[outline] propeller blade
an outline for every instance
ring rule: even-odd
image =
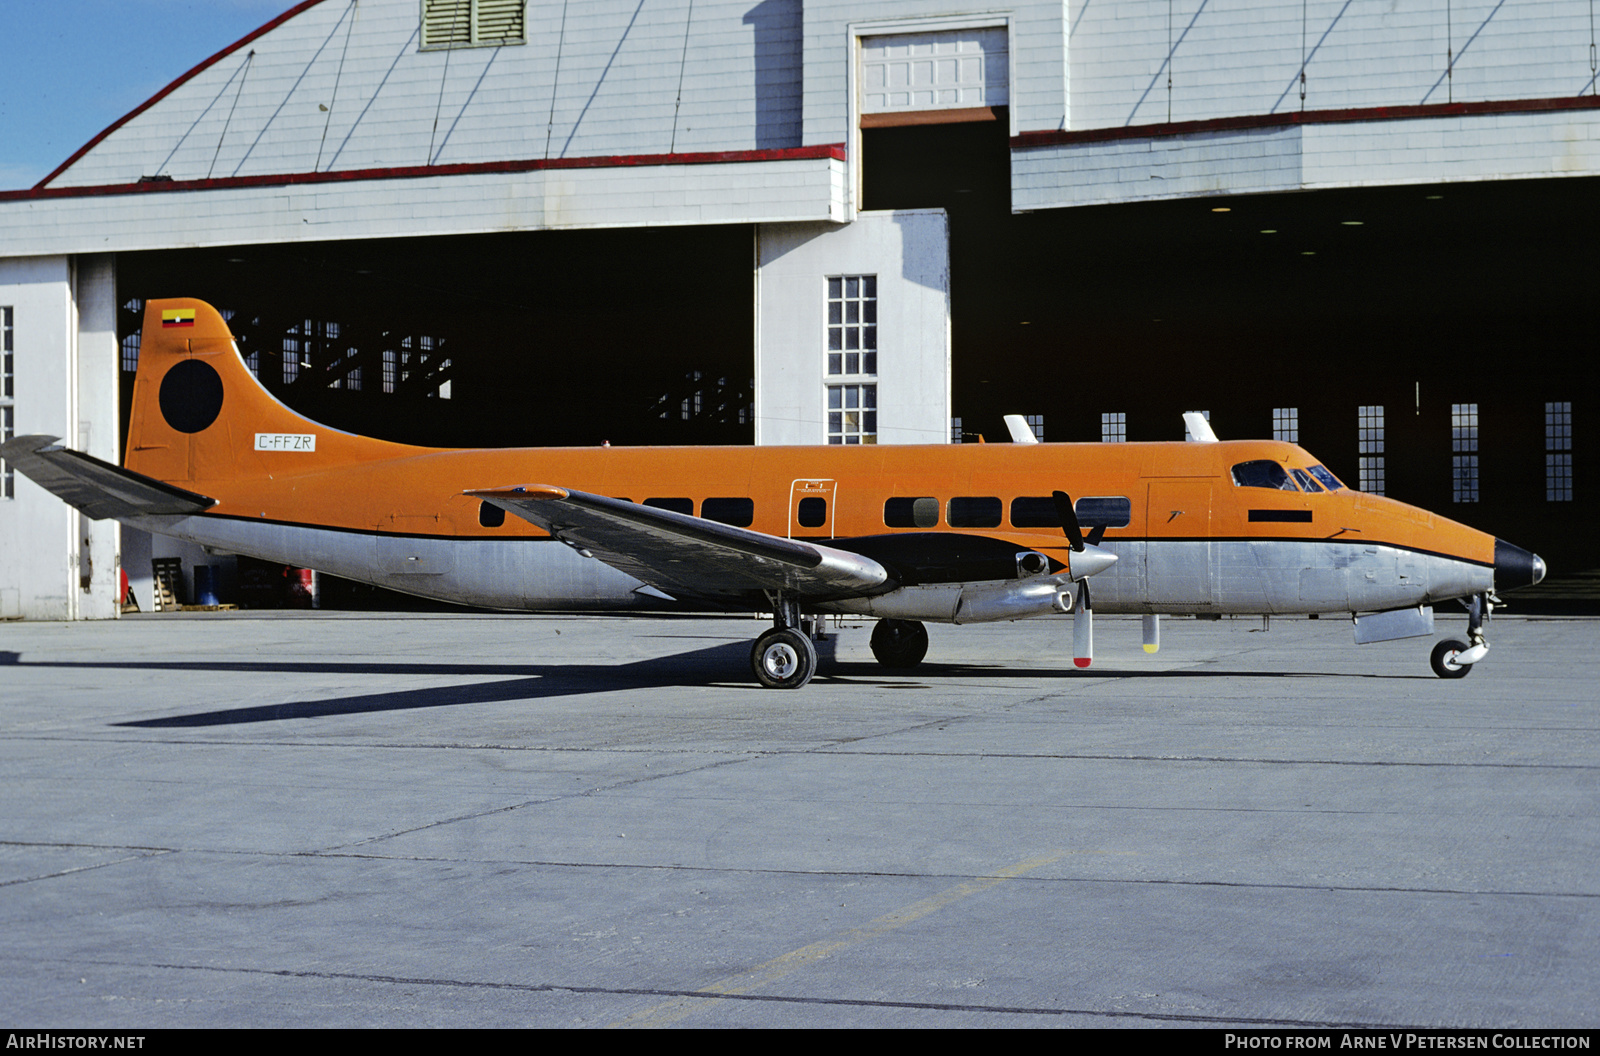
[[[1073,551],[1082,552],[1085,547],[1085,542],[1071,498],[1067,493],[1058,490],[1053,492],[1053,498],[1058,517]]]
[[[1092,662],[1093,650],[1093,628],[1092,605],[1087,581],[1081,581],[1078,585],[1077,599],[1074,608],[1074,665],[1080,668],[1088,668]]]

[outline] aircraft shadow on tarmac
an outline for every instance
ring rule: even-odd
[[[17,652],[0,651],[0,664],[44,668],[225,672],[241,675],[347,674],[385,676],[512,676],[499,680],[260,705],[113,723],[126,728],[193,728],[531,700],[602,692],[680,686],[717,686],[770,693],[727,674],[745,671],[750,644],[738,641],[622,664],[510,664],[467,662],[378,663],[310,661],[24,661]],[[1090,672],[1070,667],[1023,667],[1001,664],[923,663],[914,674],[890,675],[871,662],[837,662],[823,666],[817,682],[904,689],[924,688],[937,678],[1137,679],[1156,678],[1351,678],[1351,672],[1244,671],[1209,667],[1169,669],[1100,667]],[[1427,676],[1357,673],[1356,677],[1433,679]]]

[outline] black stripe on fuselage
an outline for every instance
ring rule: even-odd
[[[1102,544],[1202,542],[1218,543],[1249,542],[1380,546],[1492,568],[1494,562],[1473,559],[1450,553],[1352,535],[1338,538],[1309,539],[1290,536],[1139,537],[1109,535],[1102,540]],[[486,541],[506,543],[550,543],[559,541],[549,536],[504,536],[393,532],[227,514],[200,512],[188,516],[199,518],[236,521],[253,524],[266,524],[350,534],[449,541]],[[1027,547],[1047,553],[1070,548],[1064,539],[1045,537],[1035,542],[1023,543],[949,530],[935,533],[910,531],[858,537],[792,536],[795,541],[813,542],[855,552],[848,544],[861,539],[874,539],[897,535],[932,534],[980,538],[1012,548]]]

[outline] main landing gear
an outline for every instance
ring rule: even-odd
[[[1468,642],[1449,640],[1439,642],[1432,651],[1430,662],[1435,674],[1442,678],[1453,679],[1463,678],[1472,670],[1472,666],[1486,655],[1489,645],[1483,632],[1483,625],[1498,600],[1489,594],[1479,594],[1462,602],[1468,613]]]
[[[773,597],[775,626],[757,638],[752,648],[751,663],[756,679],[766,688],[797,689],[807,684],[816,672],[817,654],[806,621],[801,617],[798,602],[794,598]]]
[[[921,622],[895,619],[880,619],[876,624],[871,636],[870,646],[874,656],[881,665],[889,669],[908,670],[914,668],[924,659],[929,646],[929,638],[926,628]]]

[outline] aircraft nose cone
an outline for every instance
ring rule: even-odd
[[[1495,585],[1497,589],[1513,589],[1537,584],[1545,577],[1547,569],[1544,561],[1538,555],[1497,538],[1495,542],[1494,566],[1495,572]]]

